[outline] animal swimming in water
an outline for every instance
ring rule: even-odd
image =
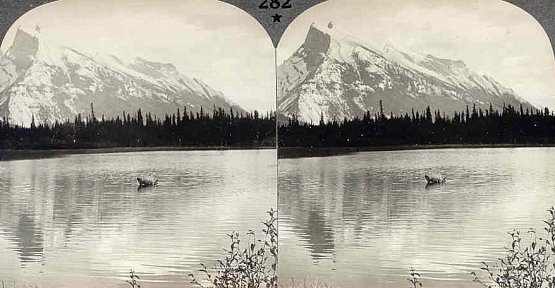
[[[439,177],[431,177],[427,175],[425,175],[425,178],[427,182],[427,184],[442,184],[446,182],[446,177],[441,178]]]
[[[155,186],[158,184],[158,180],[153,178],[154,179],[149,179],[138,177],[137,176],[137,180],[138,182],[140,187],[144,187]]]

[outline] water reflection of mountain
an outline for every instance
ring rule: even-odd
[[[58,159],[48,159],[41,162],[42,169],[37,170],[35,161],[20,161],[6,162],[3,184],[0,188],[0,224],[2,228],[0,234],[13,243],[13,251],[17,253],[22,265],[29,262],[41,262],[50,254],[61,253],[66,250],[77,249],[87,241],[92,241],[89,234],[92,230],[100,233],[103,229],[132,238],[146,228],[138,224],[149,222],[153,219],[172,219],[176,221],[176,212],[184,209],[193,204],[184,199],[176,198],[183,189],[175,187],[175,183],[165,189],[139,194],[133,182],[133,173],[116,174],[108,169],[103,174],[86,168],[73,170]],[[200,181],[209,181],[213,184],[223,183],[228,176],[224,170],[216,170],[197,178],[194,171],[192,175],[180,174],[180,178],[195,178],[190,180],[181,179],[189,185],[201,185]],[[166,183],[176,180],[165,178]]]
[[[310,251],[314,261],[323,253],[331,258],[334,251],[333,245],[364,246],[373,245],[373,239],[395,239],[397,247],[392,247],[401,254],[403,249],[413,254],[411,245],[418,241],[418,233],[432,228],[438,231],[447,231],[454,227],[460,227],[473,220],[472,211],[479,211],[492,200],[476,201],[474,185],[465,185],[472,181],[481,184],[496,185],[479,180],[476,175],[498,181],[506,181],[511,175],[489,171],[479,171],[463,165],[445,164],[441,169],[449,171],[451,178],[447,185],[441,189],[425,190],[424,172],[438,170],[442,162],[424,162],[416,166],[417,160],[404,160],[402,154],[395,155],[395,160],[388,153],[324,158],[280,160],[280,207],[281,215],[292,223],[298,236]],[[315,250],[320,247],[325,247],[329,249]],[[450,197],[442,202],[442,197]]]
[[[302,174],[295,171],[289,171],[287,175],[280,174],[278,181],[280,205],[280,215],[287,215],[287,218],[291,221],[290,225],[303,241],[305,248],[308,249],[313,260],[318,260],[332,257],[335,246],[335,238],[328,211],[332,208],[325,205],[331,205],[333,200],[325,198],[328,194],[322,193],[321,197],[310,198],[310,194],[305,192],[310,189],[313,190],[321,189],[323,182],[317,182],[311,183],[309,179]],[[324,181],[324,179],[319,180]]]
[[[42,245],[43,241],[42,236],[42,231],[38,228],[33,219],[32,215],[23,214],[18,217],[18,222],[17,229],[15,232],[15,237],[13,238],[16,242],[20,260],[23,265],[28,262],[34,262],[39,261],[43,254],[44,250]]]
[[[333,230],[326,222],[326,220],[322,213],[324,211],[317,211],[317,209],[311,210],[308,213],[308,219],[307,226],[305,227],[307,238],[306,240],[308,249],[311,251],[312,258],[315,260],[319,260],[328,257],[333,254],[335,246],[334,241],[334,234]]]
[[[251,150],[247,151],[171,151],[75,155],[45,159],[1,162],[0,168],[0,223],[0,277],[20,279],[26,283],[44,283],[44,287],[70,288],[75,287],[90,287],[91,278],[98,287],[116,287],[130,268],[138,270],[156,287],[192,287],[188,274],[198,270],[200,263],[210,264],[223,255],[221,248],[229,244],[226,234],[233,230],[243,233],[251,229],[259,229],[268,209],[275,203],[275,186],[276,152],[268,150]],[[160,181],[156,188],[137,191],[136,176],[154,173]]]
[[[37,262],[42,259],[44,251],[42,230],[39,224],[41,218],[35,212],[33,203],[38,199],[26,205],[22,205],[29,199],[33,199],[16,191],[13,193],[6,193],[0,192],[1,201],[0,202],[0,221],[2,228],[0,235],[5,235],[8,240],[13,243],[13,249],[17,254],[20,262],[22,266],[30,262]],[[21,169],[22,165],[17,165],[13,172],[3,173],[4,177],[0,188],[16,186],[20,192],[26,189],[31,189],[36,183],[36,178],[32,177],[27,179],[16,179],[25,175]],[[30,165],[25,165],[31,172],[35,171],[34,167]],[[0,189],[1,192],[6,189]]]

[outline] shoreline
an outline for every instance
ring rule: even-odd
[[[470,149],[497,148],[527,148],[550,147],[555,147],[553,144],[493,144],[431,144],[429,145],[411,145],[389,146],[377,146],[355,147],[317,147],[313,148],[303,147],[284,147],[278,149],[278,159],[308,158],[317,157],[329,157],[345,155],[360,152],[377,152],[396,151],[419,150],[452,149]]]
[[[171,151],[213,151],[248,150],[271,150],[277,148],[273,146],[249,147],[234,146],[230,147],[212,146],[207,147],[126,147],[104,148],[63,149],[24,149],[20,150],[12,149],[0,150],[0,161],[40,159],[58,157],[66,155],[95,154],[129,153],[136,152],[148,152]]]

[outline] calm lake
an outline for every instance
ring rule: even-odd
[[[279,160],[280,262],[280,280],[290,282],[323,282],[344,287],[409,287],[408,272],[411,266],[423,274],[424,287],[478,287],[469,274],[473,271],[478,273],[482,261],[491,262],[503,255],[504,249],[511,242],[507,232],[517,229],[527,230],[534,227],[542,234],[543,221],[549,214],[545,211],[555,204],[555,149],[547,148],[457,149],[359,153],[336,157],[287,159]],[[426,188],[425,174],[440,174],[448,178],[445,185]]]
[[[249,150],[245,151],[199,151],[72,155],[49,159],[0,162],[0,275],[0,279],[35,284],[41,287],[124,287],[130,268],[138,272],[145,287],[190,287],[188,274],[197,272],[202,262],[211,267],[224,254],[221,250],[229,245],[227,234],[233,231],[245,233],[250,229],[261,230],[266,210],[276,207],[276,150]],[[159,186],[139,190],[135,177],[154,173],[159,180]]]

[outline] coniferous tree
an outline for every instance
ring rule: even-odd
[[[446,112],[438,109],[432,113],[430,107],[426,107],[424,113],[412,109],[410,114],[400,115],[390,114],[389,118],[382,117],[382,111],[373,114],[369,111],[364,112],[362,118],[344,119],[340,122],[330,118],[326,123],[321,115],[318,125],[310,123],[301,123],[295,114],[285,123],[279,125],[279,147],[348,147],[437,144],[488,144],[555,145],[555,114],[546,108],[541,110],[532,111],[528,108],[517,109],[513,106],[504,104],[503,109],[499,111],[494,110],[491,104],[485,111],[473,105],[472,110],[468,105],[463,112],[454,112],[451,116],[447,116]]]
[[[144,113],[140,108],[132,118],[130,113],[122,112],[121,116],[109,119],[102,117],[102,121],[95,120],[93,104],[89,115],[84,120],[81,114],[77,114],[72,122],[68,119],[64,122],[56,122],[52,124],[42,123],[37,125],[33,114],[31,118],[31,127],[27,128],[9,123],[6,118],[0,120],[0,149],[54,149],[116,147],[191,146],[275,146],[275,115],[272,111],[261,118],[257,111],[244,114],[240,117],[231,112],[229,114],[221,108],[216,108],[212,116],[205,114],[203,109],[195,118],[193,112],[185,109],[182,118],[178,109],[176,113],[159,118],[149,112]],[[183,122],[180,118],[188,120]]]

